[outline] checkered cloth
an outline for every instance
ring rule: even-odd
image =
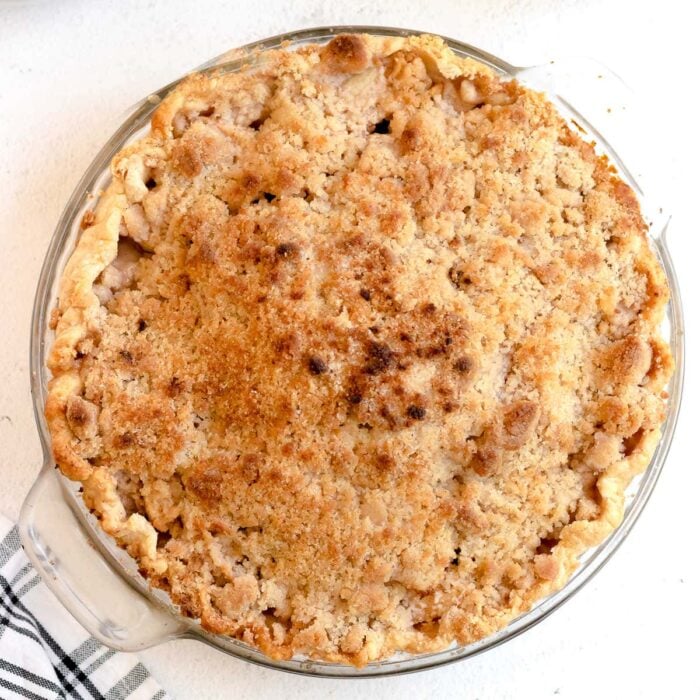
[[[97,642],[67,613],[44,584],[24,554],[17,528],[0,515],[0,699],[5,700],[25,699],[38,700],[59,698],[89,700],[160,700],[168,697],[134,655],[114,651]]]

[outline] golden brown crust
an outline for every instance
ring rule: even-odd
[[[248,73],[188,77],[153,115],[151,134],[114,157],[112,183],[90,215],[62,279],[50,367],[53,374],[46,410],[56,461],[67,476],[83,481],[85,500],[108,532],[137,559],[144,573],[209,630],[237,637],[276,658],[298,654],[361,665],[399,651],[421,652],[474,641],[502,627],[569,578],[582,551],[600,542],[621,521],[626,485],[650,460],[664,415],[663,393],[673,362],[657,328],[669,297],[663,272],[650,249],[637,200],[604,159],[568,128],[544,97],[452,53],[436,37],[379,38],[338,36],[327,45],[267,53]]]

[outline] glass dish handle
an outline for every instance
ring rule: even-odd
[[[137,651],[185,634],[185,626],[151,604],[111,568],[95,551],[95,545],[85,531],[64,496],[57,471],[50,467],[45,467],[37,479],[25,501],[20,516],[19,529],[23,545],[28,557],[56,598],[91,635],[106,646],[122,651]]]

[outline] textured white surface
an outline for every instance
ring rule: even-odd
[[[506,645],[473,660],[413,676],[369,681],[331,681],[294,677],[246,665],[192,641],[175,641],[142,653],[141,658],[175,698],[391,698],[395,697],[526,698],[700,698],[694,634],[700,622],[697,509],[700,478],[694,431],[700,408],[700,371],[694,359],[700,351],[697,188],[698,145],[694,77],[700,65],[695,52],[695,23],[681,0],[660,3],[553,0],[433,0],[429,3],[365,0],[352,3],[327,0],[209,2],[163,1],[104,2],[57,1],[0,3],[0,235],[3,244],[0,373],[0,511],[13,518],[41,463],[29,393],[28,356],[30,311],[37,277],[54,225],[77,180],[130,104],[199,63],[232,47],[287,30],[325,24],[379,24],[419,28],[459,38],[523,66],[572,55],[593,56],[622,75],[639,93],[650,130],[639,138],[639,148],[656,152],[653,171],[666,193],[664,207],[674,212],[670,240],[682,287],[686,313],[688,360],[684,406],[675,442],[657,490],[634,532],[606,568],[577,596],[538,627]]]

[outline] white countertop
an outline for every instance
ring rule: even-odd
[[[355,698],[362,694],[378,699],[398,697],[443,698],[700,698],[695,632],[700,623],[697,502],[700,491],[700,462],[695,442],[700,405],[700,372],[693,356],[700,353],[700,290],[697,164],[699,156],[694,72],[700,67],[695,52],[695,25],[680,0],[653,3],[606,0],[508,0],[356,1],[307,0],[217,2],[168,0],[105,3],[73,0],[0,2],[0,234],[3,244],[0,369],[0,511],[14,518],[41,464],[29,393],[28,353],[31,304],[42,260],[62,207],[95,153],[117,125],[119,115],[135,101],[209,58],[237,45],[295,28],[350,23],[413,27],[457,37],[522,66],[572,55],[592,56],[613,69],[636,89],[650,118],[648,143],[657,154],[653,169],[666,194],[663,205],[674,213],[669,240],[681,282],[686,317],[688,361],[684,404],[673,448],[654,496],[631,535],[605,569],[579,594],[543,623],[515,640],[474,659],[417,675],[369,681],[334,681],[296,677],[250,666],[192,641],[176,641],[140,653],[141,658],[174,698]]]

